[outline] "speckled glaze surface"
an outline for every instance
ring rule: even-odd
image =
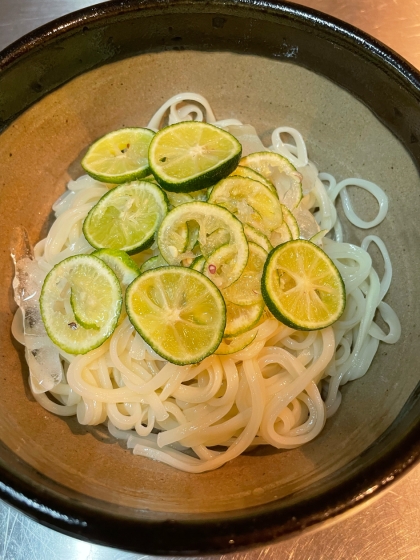
[[[204,553],[256,545],[300,531],[366,500],[415,461],[419,452],[419,379],[417,338],[419,253],[417,219],[420,181],[417,168],[420,158],[420,97],[417,73],[386,49],[350,28],[293,5],[243,2],[111,2],[62,19],[9,48],[0,59],[0,158],[2,170],[0,180],[0,276],[5,289],[0,297],[1,414],[0,423],[0,489],[3,497],[44,523],[94,541],[148,553]],[[404,333],[397,347],[381,347],[367,376],[345,387],[342,406],[315,441],[301,449],[284,452],[272,450],[252,451],[214,472],[193,476],[132,455],[101,427],[81,428],[74,419],[56,418],[38,406],[27,389],[27,370],[22,351],[10,336],[10,325],[15,306],[11,292],[12,264],[9,254],[10,231],[16,223],[27,227],[34,242],[44,235],[51,224],[50,208],[69,180],[81,174],[80,156],[89,144],[107,131],[123,126],[144,126],[158,105],[179,91],[196,91],[207,97],[219,118],[235,117],[253,124],[265,140],[276,125],[290,125],[300,129],[307,140],[311,157],[321,169],[339,177],[360,176],[379,183],[390,197],[390,214],[378,230],[391,252],[395,277],[387,300],[400,314]],[[369,198],[355,193],[355,205],[366,219],[373,210]],[[348,240],[358,242],[364,234],[348,229]]]

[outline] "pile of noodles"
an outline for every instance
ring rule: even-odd
[[[124,313],[115,332],[102,346],[84,355],[70,355],[55,347],[62,370],[55,376],[48,375],[34,363],[31,343],[23,328],[23,312],[18,310],[13,325],[14,336],[25,346],[30,372],[30,384],[34,397],[46,410],[61,416],[76,415],[80,424],[91,425],[106,423],[112,436],[126,441],[133,453],[161,461],[184,471],[198,473],[217,468],[236,457],[251,446],[268,444],[280,449],[291,449],[313,440],[322,430],[328,417],[335,413],[341,402],[340,386],[364,375],[372,362],[380,342],[395,343],[400,335],[400,324],[395,312],[383,301],[391,282],[392,268],[385,244],[376,236],[367,236],[359,247],[343,242],[343,232],[335,207],[335,201],[340,196],[346,217],[355,226],[365,229],[378,225],[387,215],[387,196],[377,185],[360,179],[347,179],[338,183],[330,174],[319,174],[314,164],[308,161],[305,144],[299,132],[286,126],[273,131],[271,150],[288,158],[303,176],[304,198],[295,213],[303,238],[322,231],[328,235],[319,241],[339,270],[345,283],[347,302],[344,314],[334,325],[319,331],[300,332],[283,325],[268,313],[254,330],[256,337],[250,345],[235,354],[210,356],[197,365],[179,366],[164,361],[139,336]],[[40,287],[45,276],[54,265],[69,256],[94,251],[82,234],[82,223],[88,212],[110,187],[85,175],[68,184],[68,191],[54,204],[56,219],[46,238],[37,244],[30,272]],[[224,128],[237,136],[243,147],[243,155],[265,149],[252,127],[235,120],[217,121],[207,101],[199,95],[189,93],[176,96],[165,103],[152,119],[147,127],[157,130],[165,118],[169,124],[189,119],[204,120]],[[346,187],[355,185],[367,190],[378,200],[379,212],[372,222],[364,222],[354,213]],[[367,250],[370,243],[376,244],[383,258],[385,272],[380,280]],[[389,328],[386,335],[375,320],[380,315]],[[153,248],[138,257],[143,260],[154,254]],[[292,144],[282,142],[286,133]]]

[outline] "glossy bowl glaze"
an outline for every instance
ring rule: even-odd
[[[420,141],[420,84],[417,72],[384,46],[350,26],[294,4],[245,1],[124,1],[104,3],[64,17],[23,38],[0,54],[0,225],[0,271],[3,290],[0,300],[0,348],[1,380],[0,403],[0,497],[48,526],[91,541],[138,552],[160,554],[196,554],[227,551],[272,542],[331,519],[378,494],[416,461],[420,450],[419,344],[420,260],[418,225]],[[162,101],[181,91],[194,91],[207,96],[218,118],[236,117],[254,125],[267,142],[271,130],[280,124],[298,127],[307,139],[310,155],[320,169],[341,177],[360,176],[379,183],[389,195],[390,215],[377,230],[389,248],[394,267],[394,280],[387,299],[402,319],[403,336],[396,346],[381,345],[367,376],[344,387],[342,405],[317,439],[301,449],[251,451],[214,472],[197,475],[186,474],[149,460],[133,456],[101,427],[82,427],[73,419],[57,418],[36,404],[27,387],[27,368],[21,347],[11,339],[10,326],[15,308],[11,286],[13,270],[9,252],[10,233],[15,223],[26,226],[33,242],[44,236],[51,223],[50,206],[63,190],[68,179],[81,175],[80,155],[93,140],[117,127],[145,124]],[[348,227],[347,238],[358,243],[364,234]],[[357,202],[360,212],[369,212],[369,199],[362,196]]]

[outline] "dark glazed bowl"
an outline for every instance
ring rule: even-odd
[[[46,525],[90,541],[144,553],[165,554],[195,554],[227,551],[267,543],[299,532],[348,511],[376,495],[415,463],[420,452],[419,327],[419,268],[418,231],[420,139],[420,81],[418,73],[394,53],[360,31],[317,12],[292,4],[242,0],[175,1],[121,1],[102,4],[64,17],[24,37],[0,54],[0,206],[1,210],[0,271],[3,290],[1,297],[0,497]],[[358,175],[381,184],[390,198],[390,216],[377,230],[386,243],[394,263],[394,279],[387,301],[398,311],[404,332],[397,346],[381,346],[367,376],[344,387],[342,406],[317,439],[298,450],[250,452],[216,471],[192,476],[132,455],[99,427],[80,427],[74,419],[56,418],[37,405],[27,389],[27,369],[21,348],[11,339],[10,326],[15,307],[11,291],[12,265],[9,255],[10,230],[17,223],[27,227],[34,242],[46,233],[52,203],[64,189],[67,180],[80,174],[80,153],[97,137],[120,126],[145,125],[155,109],[172,94],[188,90],[205,94],[219,118],[235,117],[255,125],[264,138],[278,124],[297,126],[307,139],[310,155],[320,168],[341,177]],[[362,234],[348,228],[347,238],[358,243]]]

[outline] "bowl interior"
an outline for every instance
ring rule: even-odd
[[[127,507],[133,516],[144,515],[144,510],[171,515],[224,512],[265,504],[310,488],[317,493],[317,484],[361,455],[394,421],[419,380],[415,365],[419,358],[419,348],[411,342],[419,305],[417,276],[419,260],[416,242],[417,207],[412,200],[420,185],[418,171],[403,146],[360,101],[324,77],[292,63],[249,55],[188,50],[143,54],[97,68],[78,77],[47,96],[22,114],[0,137],[0,158],[3,164],[0,193],[1,217],[1,272],[2,276],[0,353],[2,361],[0,438],[19,458],[44,476],[67,488],[112,505]],[[91,142],[107,132],[125,126],[145,126],[155,110],[170,96],[185,91],[201,93],[208,99],[218,118],[236,118],[255,126],[268,147],[271,131],[278,125],[292,126],[301,131],[309,146],[309,154],[320,170],[331,173],[339,179],[355,176],[379,183],[390,199],[390,212],[384,223],[368,233],[378,233],[386,243],[393,262],[394,277],[387,301],[400,315],[404,334],[397,346],[381,345],[367,376],[344,387],[342,405],[317,439],[302,448],[288,451],[268,449],[250,451],[217,471],[196,475],[184,474],[159,463],[134,456],[102,427],[82,427],[73,419],[56,418],[38,405],[28,391],[27,370],[22,349],[11,339],[10,326],[15,307],[11,289],[12,263],[8,253],[12,227],[20,223],[28,229],[33,243],[45,235],[51,224],[51,204],[64,191],[67,180],[81,175],[80,156]],[[367,220],[376,210],[370,196],[355,188],[350,192],[356,208]],[[345,226],[347,241],[359,243],[367,233]],[[379,272],[384,268],[377,258]]]

